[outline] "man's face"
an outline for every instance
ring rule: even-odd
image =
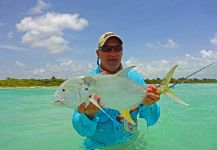
[[[112,50],[109,52],[105,52],[102,50],[98,50],[96,51],[98,56],[101,61],[101,63],[102,67],[103,67],[112,72],[116,71],[119,67],[120,66],[123,53],[122,49],[121,51],[115,51],[113,47]],[[103,47],[106,46],[106,47],[115,46],[121,46],[121,45],[120,41],[116,38],[111,38],[107,40]]]

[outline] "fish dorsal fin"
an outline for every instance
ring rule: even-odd
[[[137,66],[131,66],[129,67],[128,67],[122,70],[115,74],[115,75],[120,77],[127,78],[127,75],[130,70],[135,67]]]

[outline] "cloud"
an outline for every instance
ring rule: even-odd
[[[95,66],[91,63],[83,61],[65,60],[63,61],[61,61],[57,64],[49,64],[49,63],[45,65],[39,66],[35,68],[28,69],[26,65],[24,63],[17,61],[16,62],[16,66],[19,66],[19,68],[9,70],[5,71],[0,71],[0,78],[5,78],[8,76],[16,78],[50,78],[53,76],[55,76],[59,78],[63,78],[66,79],[75,76],[87,75]]]
[[[158,41],[154,43],[146,43],[145,46],[149,48],[170,48],[171,49],[179,47],[179,46],[172,38],[168,38],[166,43],[164,44],[162,44],[162,43]]]
[[[207,50],[204,49],[200,51],[201,56],[204,58],[217,58],[217,51]]]
[[[23,32],[25,33],[22,38],[22,43],[30,46],[34,48],[43,48],[47,49],[52,53],[60,53],[64,51],[72,49],[69,46],[69,42],[67,41],[63,38],[65,29],[74,30],[78,31],[83,30],[87,25],[88,27],[88,22],[86,19],[82,18],[79,17],[79,14],[70,14],[50,13],[50,12],[46,14],[38,17],[32,18],[34,17],[26,17],[21,20],[20,23],[16,24],[16,27],[19,32]]]
[[[164,73],[171,67],[167,65],[171,62],[164,60],[158,60],[147,63],[143,62],[140,60],[136,59],[132,57],[124,63],[124,66],[129,67],[127,66],[132,66],[132,65],[136,66],[135,70],[142,74],[145,78],[147,78],[151,79],[159,77],[161,78],[164,74]]]
[[[14,34],[13,33],[12,31],[11,31],[7,33],[7,39],[13,39]]]
[[[40,67],[35,69],[32,71],[30,71],[30,74],[35,77],[40,78],[45,78],[45,77],[49,78],[55,75],[57,77],[65,78],[69,78],[74,76],[78,76],[86,74],[88,74],[90,70],[94,68],[92,64],[87,62],[81,61],[65,60],[65,61],[58,63],[60,64],[54,65],[48,64],[45,66]]]
[[[37,5],[29,10],[29,14],[42,14],[43,12],[43,10],[48,9],[50,6],[51,8],[51,5],[47,3],[46,3],[42,0],[38,0],[37,3]]]
[[[53,76],[60,78],[67,79],[75,76],[88,75],[90,71],[94,69],[96,66],[89,62],[84,61],[66,60],[61,60],[56,64],[52,64],[48,63],[44,65],[38,66],[34,68],[26,65],[23,62],[17,61],[15,63],[16,68],[9,68],[6,70],[0,70],[0,79],[4,79],[8,77],[17,78],[39,78],[37,79],[44,78],[50,78]]]
[[[191,54],[185,54],[185,57],[193,60],[194,58],[195,60],[195,57],[190,55]]]
[[[17,51],[28,51],[28,49],[20,47],[19,47],[12,45],[0,45],[0,48],[5,49]]]
[[[46,71],[44,68],[37,68],[32,71],[30,71],[33,75],[39,77],[39,76],[43,76],[48,73]]]
[[[168,39],[166,44],[164,46],[168,48],[174,48],[178,47],[178,44],[173,41],[173,39]]]
[[[207,50],[203,49],[203,50],[198,51],[198,54],[192,55],[188,53],[182,56],[174,58],[162,59],[158,60],[154,60],[147,62],[141,61],[143,60],[136,59],[132,57],[123,63],[124,67],[135,65],[136,66],[135,70],[142,74],[145,79],[163,78],[166,74],[173,66],[177,64],[179,65],[175,73],[174,77],[177,78],[185,77],[200,69],[209,64],[217,60],[217,51],[213,50]],[[74,76],[87,75],[90,71],[96,67],[95,63],[92,63],[84,61],[77,61],[69,59],[63,59],[54,64],[50,64],[48,63],[44,65],[38,66],[34,68],[26,65],[22,62],[16,61],[15,65],[18,67],[0,71],[0,78],[5,78],[9,76],[17,78],[50,78],[54,76],[61,78],[67,79]],[[191,78],[217,78],[217,64],[215,64],[205,69],[192,76]]]
[[[179,65],[175,73],[174,77],[177,78],[185,77],[211,63],[216,61],[216,58],[212,57],[204,57],[204,50],[202,53],[201,50],[198,54],[193,56],[189,54],[185,54],[184,56],[180,57],[165,59],[158,60],[154,60],[150,62],[144,62],[138,59],[132,57],[123,63],[124,67],[135,65],[136,66],[135,70],[142,74],[145,79],[163,78],[166,74],[173,66],[177,64]],[[15,69],[0,71],[0,78],[5,78],[9,76],[17,78],[50,78],[54,76],[61,78],[67,79],[74,76],[87,75],[90,71],[96,67],[95,64],[89,62],[83,61],[77,61],[68,59],[70,60],[62,60],[55,64],[47,64],[33,68],[31,66],[30,69],[24,63],[17,61],[16,65],[21,67]],[[217,78],[217,64],[214,65],[199,72],[190,78]],[[216,54],[217,51],[211,51]]]
[[[19,61],[16,61],[15,64],[18,68],[19,67],[24,68],[25,66],[25,64]]]
[[[163,60],[154,60],[150,62],[143,62],[140,60],[136,59],[132,57],[124,63],[125,67],[134,65],[136,66],[135,70],[136,70],[140,73],[146,78],[150,79],[157,78],[163,78],[166,74],[172,67],[173,66],[177,64],[179,65],[177,69],[174,77],[177,78],[185,77],[205,66],[216,61],[217,57],[217,51],[211,50],[201,50],[197,55],[193,56],[189,54],[185,54],[185,56],[167,59],[167,60],[161,59]],[[192,78],[216,78],[217,80],[217,64],[214,64],[214,65],[199,72],[191,77]]]
[[[215,35],[211,40],[210,38],[210,43],[216,46],[217,46],[217,33],[215,33]]]

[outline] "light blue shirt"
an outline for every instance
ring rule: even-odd
[[[102,111],[98,111],[91,120],[83,113],[78,113],[76,109],[72,117],[72,123],[74,128],[77,132],[79,134],[82,136],[86,137],[85,141],[84,142],[84,147],[87,149],[93,149],[95,148],[113,144],[120,143],[129,139],[133,136],[133,134],[126,131],[123,126],[123,123],[116,120],[116,117],[120,115],[119,111],[107,108],[103,108],[104,110],[111,118],[105,115]],[[160,115],[160,106],[156,103],[155,103],[150,106],[143,105],[139,105],[139,109],[135,111],[131,114],[131,118],[137,123],[137,116],[138,114],[140,118],[144,118],[147,122],[147,126],[151,126],[155,124],[157,121]],[[137,83],[143,86],[146,86],[144,79],[139,73],[131,69],[128,73],[128,78]],[[94,75],[100,73],[100,68],[98,67],[90,73]]]

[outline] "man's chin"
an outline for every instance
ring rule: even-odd
[[[116,71],[120,66],[120,64],[116,64],[118,63],[114,64],[110,64],[109,66],[109,70],[112,71]]]

